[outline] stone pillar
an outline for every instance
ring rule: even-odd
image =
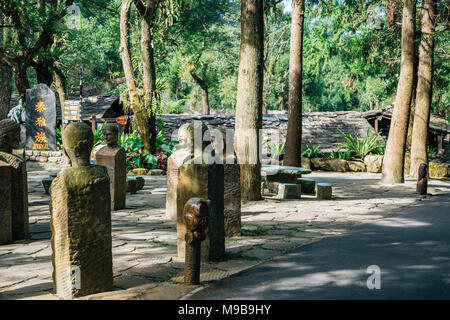
[[[62,298],[69,299],[101,292],[113,290],[112,252],[110,183],[107,169],[103,166],[91,165],[89,159],[93,143],[93,134],[87,123],[75,122],[68,125],[63,132],[63,149],[70,159],[72,167],[61,171],[51,185],[51,198],[50,205],[51,219],[50,223],[52,232],[51,244],[53,252],[53,278],[56,294]]]
[[[11,195],[11,166],[5,163],[0,163],[0,221],[0,244],[6,244],[12,242],[12,218]]]
[[[126,155],[125,151],[122,147],[110,148],[109,146],[105,146],[96,153],[96,164],[106,166],[110,180],[111,208],[113,210],[118,210],[126,208],[126,191],[127,187],[126,176]]]
[[[12,150],[18,147],[20,140],[20,127],[17,123],[10,119],[5,119],[0,121],[0,162],[6,163],[11,166],[11,187],[12,219],[12,236],[13,240],[19,240],[26,239],[29,234],[28,200],[27,181],[26,161],[20,158],[19,156],[12,154]]]
[[[240,166],[237,164],[224,164],[224,215],[225,233],[226,237],[241,236],[241,199],[240,176]]]

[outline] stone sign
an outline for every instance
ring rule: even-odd
[[[52,151],[56,151],[56,99],[54,94],[46,84],[39,84],[30,89],[26,89],[26,149],[29,150]]]

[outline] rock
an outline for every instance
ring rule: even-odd
[[[434,161],[430,161],[429,164],[429,173],[430,177],[435,178],[441,178],[450,177],[450,167],[449,163],[445,163]]]
[[[331,184],[323,183],[319,183],[317,184],[317,188],[316,195],[317,199],[331,199],[332,197],[332,188]]]
[[[310,159],[305,157],[301,157],[301,167],[308,169],[311,169],[311,161]]]
[[[311,158],[311,164],[313,168],[313,169],[318,170],[324,170],[325,167],[326,169],[326,165],[324,160],[320,158]]]
[[[366,170],[366,165],[363,163],[365,162],[355,161],[347,161],[349,168],[351,172],[365,172]]]
[[[382,169],[383,157],[383,155],[367,155],[364,159],[364,163],[366,166],[367,172],[374,173],[380,173]]]
[[[339,172],[346,172],[350,170],[347,161],[342,159],[327,159],[323,162],[325,162],[325,169],[330,171]]]
[[[139,175],[146,175],[148,172],[148,170],[144,168],[136,168],[132,170],[133,173]]]
[[[160,169],[153,169],[148,171],[148,175],[165,175],[166,172],[164,170]]]

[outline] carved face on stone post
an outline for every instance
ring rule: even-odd
[[[419,166],[418,173],[418,179],[423,179],[427,177],[427,164],[423,163],[422,162]]]
[[[69,159],[72,167],[90,166],[90,156],[93,146],[93,134],[90,126],[82,122],[73,122],[68,125],[63,131],[62,137],[63,145],[63,150],[66,155]]]
[[[118,141],[119,131],[117,126],[113,124],[106,124],[103,128],[103,137],[108,147],[113,148],[119,147],[118,146]]]
[[[20,126],[14,120],[10,119],[5,119],[0,121],[0,150],[5,152],[12,153],[12,149],[18,148],[20,141]]]
[[[208,226],[209,214],[209,201],[201,198],[191,198],[186,202],[184,209],[184,214],[187,231],[186,236],[186,242],[191,243],[195,240],[202,241],[206,238],[206,230]]]

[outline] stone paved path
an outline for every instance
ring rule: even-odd
[[[432,180],[429,185],[429,196],[424,198],[415,194],[415,181],[409,179],[404,185],[386,186],[379,184],[380,175],[364,173],[336,173],[314,172],[308,176],[319,182],[330,182],[333,186],[333,200],[317,200],[312,196],[304,195],[298,200],[277,200],[268,196],[264,201],[242,203],[242,236],[226,240],[227,261],[219,263],[202,263],[201,282],[206,283],[223,278],[256,265],[263,261],[291,251],[296,248],[328,237],[344,233],[354,225],[369,222],[395,213],[401,208],[418,201],[424,201],[434,194],[450,192],[450,182]],[[176,224],[164,218],[166,184],[166,176],[145,176],[146,184],[143,190],[134,195],[127,194],[127,209],[112,212],[113,252],[114,284],[117,291],[92,298],[137,298],[127,289],[143,285],[147,288],[168,288],[173,292],[180,292],[179,297],[186,292],[186,288],[177,289],[177,283],[182,282],[184,263],[176,258]],[[50,238],[51,234],[49,226],[50,216],[48,208],[49,196],[45,194],[40,180],[58,169],[35,169],[29,171],[29,202],[31,239],[0,246],[0,299],[58,299],[53,294]]]

